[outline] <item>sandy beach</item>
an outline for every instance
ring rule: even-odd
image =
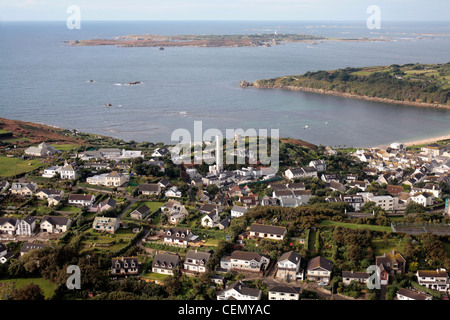
[[[429,144],[437,141],[442,140],[450,139],[450,134],[447,135],[430,138],[422,139],[409,142],[404,142],[405,146],[409,147],[410,146],[426,144]]]

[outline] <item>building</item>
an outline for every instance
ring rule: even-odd
[[[206,266],[211,256],[211,252],[200,252],[196,250],[189,250],[186,256],[186,258],[184,262],[184,270],[188,272],[197,273],[203,273],[207,271]]]
[[[330,281],[332,271],[333,267],[333,263],[331,261],[320,256],[318,256],[308,261],[306,277],[309,281],[323,282],[328,284]]]
[[[170,228],[165,232],[164,237],[164,242],[168,244],[187,246],[191,243],[197,241],[199,237],[193,234],[190,230],[186,229],[174,228]]]
[[[396,274],[404,274],[406,266],[406,260],[400,252],[394,249],[390,253],[386,254],[386,253],[381,256],[376,256],[376,264],[380,269],[380,279],[381,285],[387,285],[389,282],[389,277],[392,277]]]
[[[427,288],[443,292],[449,291],[450,287],[449,277],[445,269],[441,268],[442,269],[430,270],[418,270],[416,273],[419,285],[423,286]]]
[[[268,266],[270,262],[270,257],[255,252],[251,252],[241,251],[237,250],[232,253],[230,257],[230,262],[229,269],[231,270],[249,272],[260,272],[264,271]]]
[[[52,178],[58,175],[62,168],[61,166],[52,166],[44,170],[44,174],[43,172],[42,177],[48,178]]]
[[[239,281],[232,284],[227,288],[219,292],[217,296],[217,300],[260,300],[262,295],[262,291],[258,289],[249,287],[243,282]]]
[[[138,275],[139,273],[139,262],[137,257],[122,257],[118,258],[112,258],[111,265],[111,274],[117,276],[121,276]]]
[[[431,193],[426,192],[422,192],[420,193],[414,194],[414,195],[410,197],[411,201],[417,204],[424,206],[424,207],[429,206],[433,204],[433,194]]]
[[[36,224],[36,222],[35,218],[30,215],[29,215],[22,220],[20,220],[17,226],[16,234],[18,235],[25,236],[31,236],[35,228]]]
[[[398,301],[399,300],[433,300],[431,295],[423,293],[418,292],[410,289],[404,288],[400,288],[397,292],[396,296]]]
[[[149,208],[145,205],[143,205],[141,206],[130,213],[130,217],[134,219],[144,220],[150,213],[150,208]]]
[[[20,221],[18,218],[12,217],[1,217],[0,220],[0,233],[9,234],[7,235],[12,235],[16,234],[16,232],[18,225]]]
[[[383,210],[388,211],[393,211],[394,209],[394,199],[390,196],[368,196],[368,201],[374,202],[377,206],[381,207]]]
[[[52,146],[44,142],[43,142],[36,147],[30,147],[26,149],[25,149],[24,153],[27,155],[42,157],[50,156],[56,153],[56,149]]]
[[[158,196],[161,192],[161,186],[157,183],[142,183],[144,184],[140,184],[138,190],[139,190],[139,194],[146,195],[154,195]]]
[[[115,232],[120,226],[120,221],[118,218],[104,217],[95,217],[93,224],[93,228],[98,231],[101,232],[115,233]]]
[[[342,277],[344,286],[348,286],[353,281],[355,281],[361,284],[367,284],[370,276],[370,274],[366,272],[356,272],[352,270],[350,271],[342,271]]]
[[[70,194],[68,200],[68,204],[80,206],[92,206],[95,201],[95,195],[77,194]]]
[[[60,177],[61,179],[74,180],[77,178],[77,174],[75,169],[73,168],[74,167],[66,162],[65,163],[61,170],[60,171]]]
[[[233,206],[231,210],[231,217],[233,218],[237,218],[243,216],[248,210],[247,208],[240,206]]]
[[[12,183],[10,190],[11,194],[19,195],[24,196],[30,196],[34,194],[38,189],[38,185],[35,183]]]
[[[41,249],[45,247],[49,247],[50,246],[46,244],[36,243],[32,243],[26,242],[28,243],[23,243],[23,244],[20,251],[20,256],[24,256],[23,255],[28,253],[33,250],[37,250]]]
[[[67,231],[73,221],[69,218],[68,217],[52,216],[44,216],[40,224],[40,228],[42,232],[55,233],[62,233]]]
[[[277,263],[277,268],[276,277],[281,279],[290,280],[303,280],[303,271],[300,266],[301,264],[301,256],[294,251],[290,251],[281,255]]]
[[[300,298],[300,288],[287,286],[285,285],[275,285],[268,289],[268,300],[299,300]]]
[[[326,171],[327,169],[327,164],[326,160],[312,160],[314,161],[310,161],[309,165],[310,167],[314,167],[317,171]]]
[[[281,227],[266,225],[258,224],[254,223],[250,228],[249,233],[250,237],[254,237],[266,239],[279,240],[283,240],[287,233],[287,229],[285,227]]]
[[[97,212],[103,212],[114,209],[117,207],[116,201],[113,198],[109,197],[108,198],[100,202],[97,206]]]
[[[174,275],[174,272],[180,264],[181,260],[178,254],[166,253],[159,253],[155,255],[155,256],[152,263],[152,272],[162,274],[170,275]]]
[[[111,173],[97,175],[90,177],[87,178],[86,181],[88,184],[97,185],[101,185],[111,187],[119,187],[125,184],[128,180],[128,175],[123,174],[116,171],[112,171]]]
[[[308,167],[295,168],[291,168],[286,170],[284,174],[289,180],[295,180],[293,179],[312,177],[317,177],[317,169],[311,166],[306,166]]]

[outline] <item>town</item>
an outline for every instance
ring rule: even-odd
[[[92,299],[117,300],[121,299],[246,300],[447,300],[450,287],[448,271],[450,267],[450,140],[411,148],[397,142],[385,147],[363,149],[313,145],[289,138],[280,139],[279,154],[280,166],[278,171],[260,164],[174,164],[170,156],[172,145],[115,141],[101,147],[77,132],[68,132],[84,143],[70,145],[44,141],[30,145],[15,145],[3,142],[0,152],[0,167],[5,167],[14,160],[14,169],[1,171],[0,196],[0,299]],[[68,265],[78,265],[81,271],[81,290],[71,290],[66,287]],[[379,287],[369,285],[373,276],[367,269],[371,266],[377,266]],[[238,151],[248,160],[251,155],[242,150]],[[216,152],[216,159],[226,158]]]

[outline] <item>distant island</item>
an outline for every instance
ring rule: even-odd
[[[241,87],[274,88],[314,92],[369,100],[426,107],[450,109],[450,62],[443,64],[411,64],[354,68],[349,68],[325,71],[308,72],[302,75],[284,76],[271,79],[258,80],[254,82],[241,81]]]
[[[373,38],[349,39],[327,38],[320,36],[301,34],[269,34],[228,35],[173,35],[169,36],[148,34],[144,35],[129,35],[116,37],[115,39],[99,39],[77,40],[63,41],[70,46],[93,46],[112,45],[120,47],[158,47],[161,49],[165,47],[253,47],[262,46],[269,47],[289,42],[307,42],[311,44],[316,44],[320,41],[387,41],[387,38]]]

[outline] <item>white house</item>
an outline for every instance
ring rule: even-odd
[[[16,233],[17,235],[26,236],[31,236],[35,228],[36,224],[36,219],[29,215],[26,217],[18,223]]]
[[[120,226],[120,221],[118,218],[106,217],[95,217],[93,224],[93,228],[98,231],[102,232],[102,231],[110,233],[115,233],[115,232]]]
[[[449,277],[445,269],[441,268],[436,270],[418,270],[416,273],[417,279],[419,284],[428,288],[435,290],[444,292],[449,290],[450,286]]]
[[[375,202],[376,205],[387,211],[393,211],[394,209],[394,201],[393,197],[389,196],[368,196],[368,201]]]
[[[289,280],[287,279],[298,280],[303,280],[303,272],[300,267],[301,263],[301,256],[294,251],[290,251],[283,254],[279,259],[277,263],[277,270],[276,277],[279,278]]]
[[[305,166],[307,167],[295,168],[291,168],[286,170],[284,174],[289,180],[293,180],[299,178],[313,177],[317,177],[317,169],[311,166]]]
[[[270,262],[270,257],[255,252],[251,252],[241,251],[237,250],[232,253],[230,257],[230,266],[231,270],[241,271],[248,272],[261,272],[265,270],[268,266]]]
[[[203,273],[207,271],[206,266],[206,265],[209,260],[211,256],[211,252],[200,252],[197,250],[189,250],[186,256],[186,258],[184,262],[184,270],[189,271],[187,272]]]
[[[400,288],[397,292],[396,297],[397,295],[397,300],[432,300],[432,296],[428,294],[422,293],[412,290],[405,288]]]
[[[68,204],[83,206],[90,206],[94,203],[95,199],[95,195],[77,194],[70,194],[68,200]]]
[[[76,172],[77,171],[73,168],[74,167],[66,162],[65,163],[63,167],[60,171],[60,178],[63,179],[72,180],[76,179],[77,175]]]
[[[67,231],[73,221],[69,218],[68,217],[52,216],[44,216],[40,224],[40,228],[42,232],[55,233],[62,233]]]
[[[181,260],[178,254],[166,253],[157,253],[153,260],[152,265],[152,272],[156,273],[169,275],[173,275],[175,270],[181,262]]]
[[[431,193],[426,192],[423,192],[415,194],[414,195],[410,197],[411,201],[415,203],[419,204],[426,207],[427,206],[429,206],[433,204],[433,194]]]
[[[308,280],[313,281],[329,283],[333,267],[333,263],[331,261],[320,256],[318,256],[308,261],[307,272],[306,276]]]
[[[5,233],[11,235],[17,234],[16,233],[16,231],[20,220],[18,218],[12,217],[1,217],[0,220],[0,233]]]
[[[48,178],[52,178],[58,175],[62,168],[61,166],[52,166],[44,170],[44,174],[43,172],[42,177]]]
[[[25,149],[24,153],[28,155],[35,156],[43,157],[46,156],[50,156],[56,153],[56,151],[54,147],[44,142],[43,142],[36,147],[30,147],[26,149]]]
[[[327,167],[327,162],[324,160],[312,160],[314,161],[310,161],[309,166],[313,167],[318,171],[326,171]]]
[[[245,214],[248,210],[247,208],[240,206],[233,206],[231,210],[231,217],[233,218],[237,218]]]
[[[287,233],[287,229],[284,227],[279,227],[275,226],[258,224],[255,223],[251,225],[249,232],[250,237],[254,237],[266,239],[279,240],[283,240]]]
[[[214,210],[213,212],[204,216],[201,220],[201,224],[202,226],[212,228],[217,226],[220,221],[220,216],[218,212],[218,210]]]
[[[180,191],[179,190],[176,186],[172,186],[170,189],[165,192],[165,196],[168,197],[178,197],[178,198],[182,196],[182,192]]]
[[[276,285],[268,289],[268,300],[299,300],[300,296],[300,289],[298,288],[285,285]]]
[[[227,288],[219,292],[217,296],[217,300],[260,300],[263,292],[259,289],[249,287],[245,284],[240,281],[234,283]]]

